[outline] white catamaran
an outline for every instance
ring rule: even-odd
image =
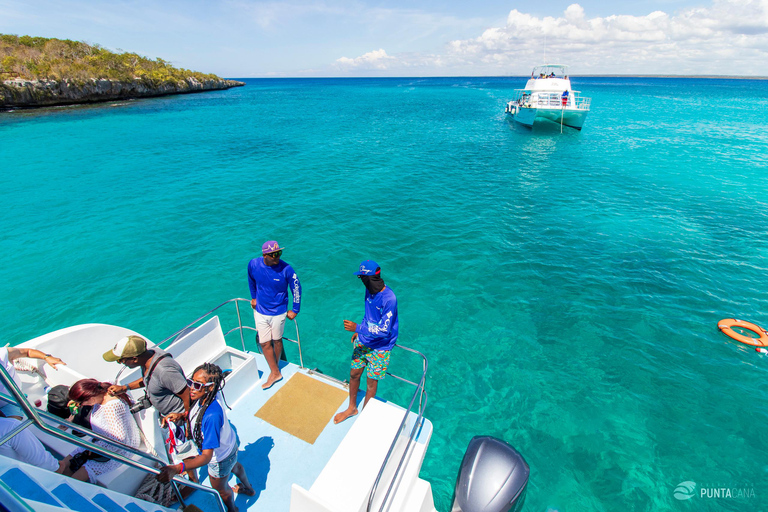
[[[524,89],[517,89],[515,98],[507,104],[505,111],[517,122],[530,127],[539,122],[549,122],[581,130],[590,108],[591,98],[580,97],[580,91],[573,91],[567,72],[567,66],[558,64],[548,64],[535,67]]]
[[[170,353],[188,375],[200,364],[207,361],[222,367],[226,376],[223,396],[231,409],[227,414],[240,440],[238,459],[246,469],[256,496],[239,495],[235,502],[240,510],[266,510],[273,512],[360,512],[364,511],[435,512],[431,485],[418,477],[433,430],[431,422],[425,418],[427,358],[418,351],[397,344],[394,350],[421,361],[422,373],[411,380],[388,372],[393,380],[414,390],[406,407],[376,397],[356,416],[334,425],[333,415],[347,406],[348,392],[347,383],[305,367],[297,325],[295,339],[286,338],[300,364],[284,362],[281,369],[284,379],[265,391],[261,387],[267,366],[262,354],[245,350],[245,335],[253,336],[256,327],[242,323],[242,314],[252,318],[248,299],[230,299],[155,345]],[[27,428],[60,460],[78,446],[120,462],[119,468],[99,476],[97,484],[85,483],[0,454],[0,509],[11,511],[156,512],[204,510],[225,512],[225,505],[211,486],[204,470],[199,485],[177,476],[172,481],[177,502],[173,507],[135,497],[141,484],[150,482],[168,460],[158,423],[158,413],[152,406],[132,414],[142,432],[142,443],[136,450],[47,412],[48,389],[59,384],[69,386],[84,377],[124,384],[140,378],[140,368],[122,368],[101,358],[120,338],[138,333],[125,328],[101,324],[85,324],[59,330],[17,345],[56,355],[67,363],[54,369],[42,360],[24,358],[14,361],[15,379],[0,363],[0,382],[10,394],[0,393],[0,406],[10,403],[22,408],[24,417],[13,430],[0,436],[0,446]],[[521,510],[530,470],[519,452],[506,443],[491,437],[474,437],[461,463],[452,508],[454,512],[477,510],[505,512]],[[179,492],[178,484],[190,485],[197,490],[186,500]],[[138,402],[143,392],[134,389],[132,398]]]

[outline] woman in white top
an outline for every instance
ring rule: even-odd
[[[227,484],[232,473],[241,482],[233,488],[235,493],[240,493],[250,496],[255,495],[255,491],[251,486],[243,467],[237,460],[238,440],[217,397],[224,383],[221,367],[210,363],[204,363],[195,370],[187,382],[190,389],[190,398],[195,402],[190,411],[190,422],[193,432],[193,439],[201,455],[185,459],[181,464],[165,466],[158,477],[160,481],[167,482],[176,475],[188,470],[208,465],[208,472],[211,486],[218,491],[229,512],[238,512],[234,502],[233,489]]]
[[[126,394],[112,396],[106,392],[112,384],[105,382],[100,382],[94,379],[82,379],[74,384],[69,390],[70,410],[89,405],[93,406],[90,418],[91,427],[93,431],[131,447],[138,448],[140,444],[140,433],[129,408],[130,400]],[[84,464],[75,462],[75,467],[71,466],[74,457],[76,461],[81,461],[85,456],[76,457],[87,450],[78,448],[61,461],[59,472],[80,480],[96,483],[98,477],[120,467],[121,463],[112,459],[101,461],[86,457]],[[94,442],[114,452],[129,456],[128,452],[113,445],[100,441]]]

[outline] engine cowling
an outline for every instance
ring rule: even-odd
[[[476,436],[471,440],[463,458],[455,486],[451,512],[516,512],[522,509],[530,472],[529,466],[519,452],[505,441],[489,436]]]

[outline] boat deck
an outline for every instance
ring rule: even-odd
[[[343,387],[329,380],[313,375],[293,364],[282,362],[281,369],[284,378],[267,390],[261,390],[261,381],[256,382],[254,388],[234,404],[230,403],[232,410],[227,411],[228,418],[236,431],[240,442],[238,460],[244,467],[256,494],[252,497],[241,495],[237,496],[235,503],[240,510],[249,510],[253,507],[276,512],[288,511],[292,484],[295,483],[309,489],[350,429],[356,418],[352,418],[335,426],[331,418],[313,445],[255,416],[261,407],[291,380],[295,374],[300,373],[346,391]],[[197,505],[202,510],[217,510],[212,498],[196,491],[186,502]],[[251,353],[256,358],[260,377],[267,364],[261,354]],[[210,485],[206,468],[200,468],[199,473],[201,484]],[[337,412],[346,409],[346,401],[339,407]],[[236,481],[233,475],[229,485],[234,486]]]
[[[373,498],[377,508],[390,492],[390,484],[401,490],[390,496],[391,509],[404,510],[406,498],[416,503],[419,510],[433,510],[430,485],[417,478],[432,431],[431,423],[412,410],[403,424],[405,408],[377,397],[363,410],[360,405],[365,393],[359,391],[357,399],[359,414],[337,425],[333,424],[333,416],[347,407],[349,395],[345,385],[337,380],[287,362],[281,362],[282,380],[267,390],[260,389],[268,365],[260,353],[238,351],[226,345],[218,317],[214,316],[198,327],[185,333],[166,349],[189,375],[202,361],[209,361],[231,371],[222,393],[231,408],[227,415],[239,438],[238,460],[244,467],[256,496],[236,496],[235,503],[240,510],[290,511],[292,500],[301,502],[300,510],[325,510],[327,505],[340,512],[354,512],[364,507],[379,471],[384,471],[382,484]],[[121,383],[134,381],[138,374],[138,368],[115,374],[115,366],[100,357],[113,341],[131,330],[102,324],[87,324],[58,331],[24,343],[54,353],[67,354],[72,345],[91,347],[54,372],[31,373],[23,386],[27,399],[44,408],[45,392],[40,381],[45,377],[45,385],[71,384],[85,375]],[[100,478],[99,484],[123,496],[132,496],[145,474],[138,469],[125,466]],[[157,412],[150,408],[135,416],[154,446],[162,446],[162,434],[157,427]],[[207,512],[218,510],[215,497],[198,489],[185,501]],[[45,434],[42,440],[61,455],[71,452],[71,442]],[[41,488],[49,490],[68,479],[52,473],[39,475]],[[199,468],[200,483],[209,486],[208,468]],[[392,463],[383,466],[394,441]],[[90,492],[86,488],[99,488],[84,483],[84,496]],[[350,496],[350,487],[360,492]],[[236,479],[232,476],[229,483],[234,486]],[[409,432],[415,436],[410,443]]]

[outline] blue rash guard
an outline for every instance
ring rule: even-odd
[[[390,288],[386,287],[379,293],[372,295],[366,289],[365,296],[365,313],[362,322],[358,324],[356,331],[360,342],[369,348],[382,351],[390,351],[397,341],[399,327],[396,296]]]
[[[257,299],[256,311],[261,314],[271,316],[281,315],[287,312],[288,300],[288,291],[290,288],[293,298],[293,310],[297,315],[300,309],[301,287],[297,274],[289,264],[281,260],[274,266],[269,266],[264,263],[263,257],[257,257],[250,261],[248,267],[248,280],[252,299]]]
[[[201,422],[202,446],[197,448],[199,453],[207,449],[213,450],[212,458],[209,463],[218,463],[224,460],[230,455],[237,445],[237,438],[218,400],[213,401],[205,411]],[[190,423],[194,425],[200,410],[199,402],[195,404],[190,412]]]

